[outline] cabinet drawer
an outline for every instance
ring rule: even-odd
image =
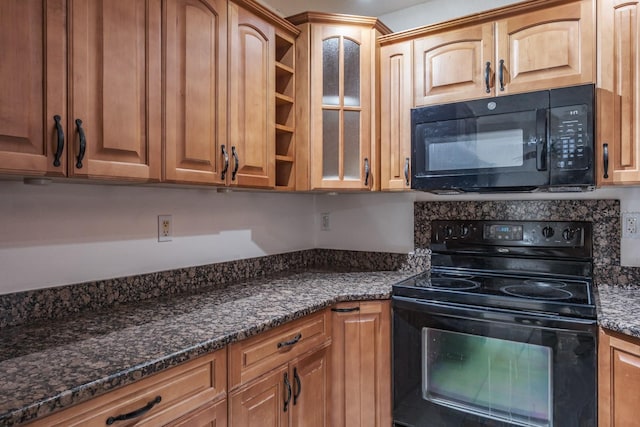
[[[106,394],[58,413],[34,422],[29,426],[66,427],[78,426],[87,427],[95,426],[103,427],[107,425],[109,418],[132,413],[145,407],[160,396],[160,401],[144,413],[130,420],[114,421],[113,425],[118,427],[129,426],[156,426],[166,424],[209,402],[224,398],[226,394],[226,348],[212,354],[204,356],[180,366],[172,368],[151,377]]]
[[[232,389],[253,379],[329,340],[331,336],[331,330],[330,313],[326,310],[319,312],[279,327],[246,340],[229,345],[229,388]]]

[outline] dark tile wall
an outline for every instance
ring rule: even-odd
[[[547,220],[556,221],[571,220],[592,222],[594,234],[594,282],[623,286],[634,286],[640,283],[640,268],[620,267],[620,204],[618,200],[554,200],[508,201],[472,201],[416,202],[414,206],[414,240],[416,248],[429,248],[431,228],[431,221],[438,219],[503,220]]]

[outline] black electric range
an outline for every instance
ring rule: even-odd
[[[421,273],[394,286],[392,295],[421,299],[544,313],[595,319],[596,314],[591,280],[592,260],[591,224],[586,222],[512,221],[433,221],[432,226],[432,270]]]

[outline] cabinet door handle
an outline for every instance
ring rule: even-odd
[[[234,159],[234,168],[232,172],[232,181],[235,181],[237,172],[238,172],[239,166],[239,159],[235,146],[232,146],[232,156]]]
[[[226,174],[228,170],[229,164],[229,156],[226,150],[225,144],[221,145],[221,149],[224,160],[224,166],[221,172],[221,180],[225,180]]]
[[[504,91],[505,90],[504,81],[504,60],[502,59],[500,59],[499,64],[499,75],[500,91]]]
[[[111,425],[119,421],[124,421],[133,419],[141,416],[148,412],[156,405],[161,402],[162,399],[161,396],[156,396],[153,400],[149,402],[143,407],[126,414],[118,415],[114,417],[109,417],[106,421],[106,425]]]
[[[284,406],[283,411],[287,413],[288,406],[290,402],[292,394],[291,385],[288,379],[288,374],[286,371],[284,374],[284,385],[286,389],[287,395],[287,396],[284,402]]]
[[[288,347],[294,345],[299,342],[302,337],[302,333],[299,333],[290,340],[277,343],[277,348],[279,349],[284,347]]]
[[[77,129],[79,136],[79,141],[80,143],[79,148],[79,152],[77,158],[76,168],[81,169],[83,166],[82,161],[85,155],[86,147],[86,139],[84,131],[82,127],[82,120],[76,119],[75,124],[76,122]]]
[[[370,173],[370,167],[368,158],[365,158],[364,161],[364,166],[365,176],[364,185],[366,186],[370,185],[368,184]]]
[[[341,308],[331,308],[332,313],[333,312],[344,313],[355,312],[360,310],[360,307],[356,306],[357,307]]]
[[[486,63],[484,76],[485,80],[486,93],[490,93],[491,91],[490,81],[491,63],[492,62],[488,61]]]
[[[294,377],[296,388],[294,395],[293,405],[297,405],[297,400],[301,393],[301,381],[297,371],[297,368],[294,367]]]
[[[406,187],[410,185],[410,178],[409,174],[410,170],[410,159],[408,156],[405,160],[404,171]]]
[[[610,178],[609,177],[608,172],[609,162],[608,143],[604,143],[603,146],[603,165],[604,173],[603,177],[606,179]]]
[[[61,165],[60,159],[63,152],[64,146],[64,132],[61,123],[61,117],[55,114],[54,119],[57,132],[57,146],[56,151],[54,155],[54,160],[53,165],[56,167],[60,167]]]

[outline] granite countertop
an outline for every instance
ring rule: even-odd
[[[232,342],[248,337],[342,301],[389,298],[393,284],[409,276],[411,272],[338,272],[312,271],[284,274],[245,282],[188,295],[143,301],[137,304],[127,304],[108,310],[86,313],[64,320],[23,325],[0,330],[0,426],[17,425],[93,397],[151,374],[223,347]]]
[[[627,287],[604,285],[599,285],[595,292],[598,322],[599,326],[613,331],[622,333],[633,337],[640,338],[640,318],[637,313],[640,313],[640,288],[634,287],[629,288]]]

